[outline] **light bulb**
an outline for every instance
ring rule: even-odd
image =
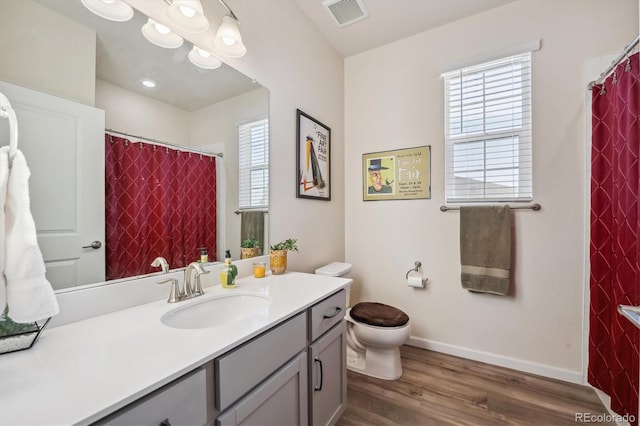
[[[158,32],[159,33],[165,35],[170,33],[171,31],[169,28],[161,24],[156,22],[155,24],[155,28]]]
[[[182,14],[183,15],[188,18],[193,18],[196,14],[197,13],[196,10],[190,7],[186,6],[180,6],[179,9]]]
[[[229,46],[233,46],[235,43],[236,45],[236,39],[233,37],[228,36],[224,36],[222,37],[222,41],[225,45]]]
[[[179,48],[183,43],[183,38],[174,33],[167,27],[157,22],[150,18],[148,18],[148,22],[142,27],[142,33],[147,40],[160,47],[167,48]]]
[[[200,0],[172,0],[167,12],[167,16],[172,23],[172,28],[176,28],[197,33],[206,31],[209,27],[209,22],[204,15],[204,11]]]
[[[218,58],[214,56],[209,52],[199,48],[194,45],[192,49],[188,55],[189,60],[195,65],[201,68],[206,69],[215,69],[221,67],[222,63]]]
[[[141,85],[142,83],[145,87],[152,88],[156,87],[156,85],[155,81],[148,79],[145,79],[141,80]]]
[[[121,0],[81,0],[81,3],[89,10],[93,13],[101,17],[112,21],[121,22],[130,20],[134,15],[133,8]]]

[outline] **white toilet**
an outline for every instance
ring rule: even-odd
[[[370,302],[362,302],[348,308],[346,314],[347,368],[351,370],[377,378],[389,380],[397,380],[402,374],[402,368],[399,347],[407,341],[410,335],[410,323],[408,315],[394,307],[380,303]],[[345,276],[351,271],[352,264],[335,262],[315,270],[315,274],[338,277]],[[349,288],[347,288],[347,306],[349,306]]]

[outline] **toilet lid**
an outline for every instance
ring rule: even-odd
[[[369,325],[381,327],[397,327],[405,325],[409,320],[409,316],[401,310],[391,306],[375,302],[362,302],[352,306],[350,313],[351,317],[355,320]]]

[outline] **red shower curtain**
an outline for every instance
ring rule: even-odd
[[[106,174],[105,190],[106,226],[106,279],[114,279],[158,271],[150,265],[154,258],[161,256],[166,258],[171,268],[182,267],[200,258],[200,248],[206,247],[211,261],[215,260],[216,246],[216,163],[214,157],[190,153],[151,144],[136,142],[106,134],[105,138]]]
[[[618,413],[636,417],[633,424],[637,426],[640,349],[640,330],[616,312],[618,305],[640,305],[640,82],[639,74],[640,66],[637,52],[616,67],[615,74],[607,78],[603,86],[595,86],[592,90],[592,168],[591,191],[591,237],[590,250],[591,266],[590,287],[591,293],[588,381],[611,396],[611,408]]]

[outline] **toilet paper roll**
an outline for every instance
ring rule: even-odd
[[[424,288],[424,285],[422,280],[422,276],[418,275],[409,275],[407,278],[407,282],[408,286],[413,287],[420,288]]]

